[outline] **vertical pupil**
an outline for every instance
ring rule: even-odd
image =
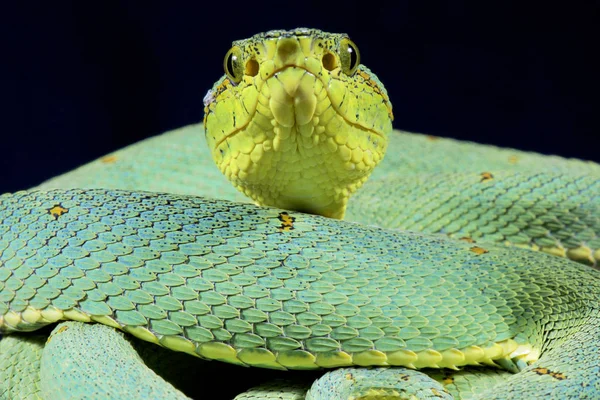
[[[235,76],[234,66],[233,64],[235,59],[237,59],[237,57],[232,54],[230,54],[227,61],[227,66],[228,70],[232,76]]]
[[[350,56],[350,69],[352,69],[356,66],[357,62],[357,55],[353,48],[349,45],[347,50]]]

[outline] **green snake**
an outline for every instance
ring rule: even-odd
[[[244,399],[597,398],[600,394],[600,272],[595,268],[600,256],[600,164],[391,130],[392,107],[382,83],[360,61],[357,46],[345,35],[298,28],[292,31],[273,31],[235,42],[223,61],[226,73],[205,96],[205,122],[138,142],[24,192],[0,195],[0,327],[5,334],[0,341],[0,398],[231,398]]]

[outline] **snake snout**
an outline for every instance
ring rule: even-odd
[[[275,77],[275,81],[269,82],[269,86],[271,93],[270,109],[278,125],[289,127],[306,125],[313,120],[317,104],[317,99],[315,93],[315,88],[316,80],[314,76],[302,68],[294,67],[288,67],[276,73]]]

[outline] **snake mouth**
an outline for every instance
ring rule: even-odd
[[[351,121],[347,118],[346,114],[341,111],[340,107],[343,101],[338,105],[335,105],[329,87],[320,74],[314,72],[303,66],[295,64],[287,64],[283,66],[275,69],[264,78],[258,89],[259,93],[267,82],[268,81],[276,77],[276,75],[288,69],[293,68],[300,69],[313,76],[322,84],[326,92],[329,103],[336,113],[338,115],[343,118],[345,122],[351,126],[366,132],[377,135],[381,139],[385,140],[385,134],[374,129],[366,127],[356,122]],[[216,142],[215,148],[217,148],[223,143],[241,131],[245,130],[252,120],[256,112],[256,106],[252,112],[248,114],[248,119],[242,124]],[[333,77],[328,79],[334,79]]]

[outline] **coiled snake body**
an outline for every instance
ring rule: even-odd
[[[206,124],[179,129],[125,148],[27,191],[0,196],[0,327],[7,333],[0,342],[0,398],[184,398],[169,382],[196,398],[226,396],[249,388],[244,367],[225,368],[210,360],[208,370],[218,370],[227,385],[199,381],[207,374],[192,356],[247,366],[268,378],[268,369],[293,370],[335,368],[309,386],[307,373],[288,371],[282,377],[303,378],[304,382],[267,383],[240,395],[238,399],[437,398],[595,398],[600,392],[600,329],[599,298],[600,274],[594,266],[600,257],[600,165],[391,130],[391,105],[381,82],[359,62],[358,49],[346,36],[299,28],[293,31],[272,31],[235,44],[225,57],[226,74],[205,97]],[[25,333],[64,319],[49,337]],[[211,158],[238,190],[222,178]],[[261,205],[251,205],[241,191]]]

